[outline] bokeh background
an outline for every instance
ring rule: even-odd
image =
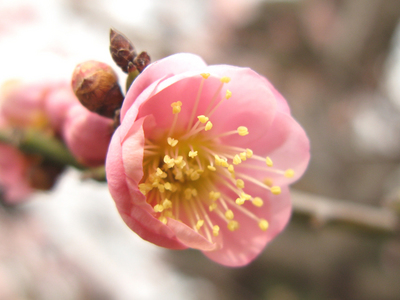
[[[398,228],[400,198],[400,0],[149,0],[145,1],[103,0],[1,0],[0,5],[0,83],[17,78],[29,83],[44,80],[69,80],[75,65],[90,58],[114,65],[108,51],[109,28],[114,27],[129,37],[139,51],[147,51],[154,60],[179,52],[191,52],[200,55],[210,64],[229,64],[249,67],[266,76],[288,100],[294,116],[305,128],[311,141],[312,160],[305,176],[293,186],[294,216],[287,229],[249,266],[236,269],[223,267],[208,260],[198,251],[172,251],[159,248],[140,239],[123,224],[108,193],[106,185],[89,180],[81,181],[78,171],[70,169],[61,177],[52,191],[37,193],[23,205],[13,208],[0,206],[0,299],[69,299],[257,299],[280,300],[324,299],[335,300],[400,300],[400,242]],[[126,78],[119,72],[121,82]]]

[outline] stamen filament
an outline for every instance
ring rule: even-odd
[[[193,121],[195,117],[197,110],[199,102],[203,87],[204,83],[205,80],[207,80],[203,77],[201,81],[199,89],[197,93],[194,107],[192,111],[192,113],[188,123],[187,130],[188,132],[191,127],[192,127]]]

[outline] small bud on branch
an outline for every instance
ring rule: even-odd
[[[113,118],[115,111],[121,107],[124,97],[121,91],[116,73],[112,69],[111,67],[104,63],[95,61],[86,61],[76,66],[72,76],[72,87],[75,94],[81,103],[89,110],[105,117]]]
[[[126,73],[133,72],[136,68],[133,62],[137,54],[135,49],[130,40],[121,33],[116,30],[111,28],[110,31],[110,52],[113,59],[118,66]]]

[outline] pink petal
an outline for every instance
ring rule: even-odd
[[[129,90],[124,101],[124,105],[121,109],[121,118],[125,118],[124,117],[127,111],[131,106],[139,95],[150,85],[154,82],[167,75],[173,75],[185,72],[190,70],[204,68],[206,65],[204,61],[199,56],[187,53],[181,53],[179,54],[172,55],[161,60],[155,62],[150,65],[137,77],[132,85]]]

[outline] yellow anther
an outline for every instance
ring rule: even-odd
[[[200,173],[197,171],[195,171],[190,174],[190,179],[193,181],[195,181],[199,179],[200,177]]]
[[[198,194],[197,189],[193,188],[191,192],[192,192],[192,195],[196,197]]]
[[[273,186],[272,188],[271,186],[271,191],[274,195],[278,195],[281,194],[281,188],[278,186]]]
[[[254,197],[252,201],[252,204],[257,207],[262,207],[263,205],[263,201],[262,199],[258,197]]]
[[[204,79],[208,79],[210,75],[209,73],[202,73],[200,74]]]
[[[233,174],[234,172],[234,167],[231,163],[228,167],[228,171]]]
[[[209,118],[203,115],[199,115],[198,117],[197,115],[198,120],[202,123],[204,124],[205,123],[209,120]]]
[[[208,131],[212,129],[213,125],[211,122],[212,121],[208,121],[205,127],[205,131]]]
[[[247,127],[243,126],[239,126],[237,130],[237,131],[240,136],[244,136],[249,134]]]
[[[212,201],[216,201],[219,198],[221,197],[221,193],[220,192],[210,191],[209,194],[209,199],[214,200]]]
[[[240,196],[242,198],[246,200],[250,200],[252,197],[250,195],[243,192],[242,192]]]
[[[292,178],[294,175],[295,174],[293,169],[287,169],[284,174],[284,176],[288,178]]]
[[[207,168],[211,171],[216,171],[216,168],[214,166],[208,165]]]
[[[173,109],[173,114],[176,114],[180,112],[181,110],[182,102],[180,101],[176,101],[178,102],[173,102],[171,105],[171,106]]]
[[[263,181],[263,183],[267,186],[272,187],[273,185],[273,180],[270,178],[265,178]]]
[[[217,203],[213,202],[215,203],[212,203],[209,207],[209,211],[211,212],[217,208]]]
[[[261,219],[258,224],[261,230],[266,231],[268,229],[269,225],[268,221],[264,219]]]
[[[183,160],[183,156],[178,156],[174,161],[177,166],[182,169],[183,168],[186,166],[186,161]]]
[[[244,181],[241,179],[237,179],[236,182],[236,186],[239,188],[244,188],[245,184],[244,186]]]
[[[242,161],[246,161],[247,157],[246,152],[243,152],[239,154],[240,157]]]
[[[174,193],[174,191],[175,193],[178,189],[177,185],[173,184],[171,184],[171,188],[170,191]]]
[[[162,204],[164,209],[167,209],[172,207],[172,203],[169,199],[165,199]]]
[[[219,80],[223,83],[229,83],[231,79],[230,78],[230,77],[225,76],[223,77]]]
[[[177,144],[178,142],[179,141],[173,138],[169,137],[167,139],[168,144],[172,147],[175,147]]]
[[[188,155],[189,155],[189,157],[193,158],[197,156],[198,155],[198,151],[190,151]]]
[[[247,158],[251,158],[253,154],[253,151],[250,149],[246,149],[246,152]]]
[[[141,183],[140,185],[139,183],[139,188],[140,192],[144,195],[146,195],[148,191],[149,191],[154,187],[150,184],[146,183]]]
[[[214,225],[213,228],[213,236],[218,236],[219,234],[220,227],[218,225]]]
[[[237,198],[235,202],[237,203],[235,204],[242,205],[245,203],[245,199],[241,198]]]
[[[166,190],[170,190],[171,191],[172,190],[172,186],[170,182],[166,182],[164,185],[164,187]]]
[[[228,222],[227,226],[230,231],[234,231],[238,229],[239,227],[239,223],[237,221],[233,220],[232,220]]]
[[[169,157],[169,155],[165,155],[163,160],[164,162],[167,166],[167,168],[171,168],[175,165],[175,161],[174,159]]]
[[[167,176],[168,175],[159,168],[157,168],[156,172],[156,176],[160,178],[166,178]]]
[[[186,188],[188,189],[185,189],[184,193],[185,195],[185,199],[190,200],[192,197],[192,190],[190,188]]]
[[[164,209],[163,205],[157,204],[156,204],[153,209],[154,209],[154,212],[159,213],[157,212],[162,212]]]
[[[204,222],[205,221],[201,219],[197,221],[196,228],[198,230],[203,226]]]
[[[214,156],[215,160],[215,164],[218,166],[221,166],[222,165],[222,161],[224,161],[217,155]]]
[[[239,155],[235,155],[233,159],[233,164],[237,165],[241,163],[242,161]]]
[[[159,184],[158,187],[158,189],[160,193],[164,193],[165,192],[165,188],[163,184]]]
[[[221,164],[221,166],[228,168],[229,166],[229,165],[226,160],[222,159]]]
[[[271,158],[270,157],[266,157],[266,163],[268,167],[272,167],[273,166],[273,162]]]
[[[162,223],[166,225],[167,223],[167,218],[164,216],[160,216],[159,219],[159,221],[163,222]]]
[[[175,169],[173,172],[175,176],[173,177],[177,180],[179,180],[183,179],[183,172],[181,170]]]
[[[228,90],[227,89],[225,98],[228,99],[232,96],[232,92]]]
[[[232,210],[228,210],[225,212],[225,216],[228,220],[232,220],[234,218],[234,214],[233,214]]]

